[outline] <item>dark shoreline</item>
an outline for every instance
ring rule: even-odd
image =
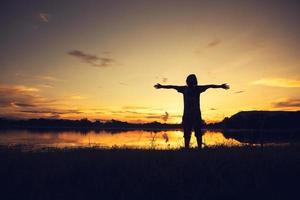
[[[106,131],[110,132],[110,130],[114,131],[151,131],[177,131],[177,130],[181,131],[183,130],[180,124],[178,127],[164,128],[165,127],[157,128],[131,127],[105,127],[101,128],[77,127],[25,127],[27,126],[21,127],[0,127],[0,131],[3,130],[54,130],[61,131],[59,130],[66,131],[81,131],[79,130],[88,131],[96,131],[94,132],[102,131]],[[230,132],[234,133],[239,132],[254,132],[273,133],[285,132],[292,133],[299,133],[300,135],[300,129],[270,129],[240,128],[220,128],[206,127],[201,130],[205,131],[226,132]]]
[[[16,150],[0,149],[0,170],[1,198],[9,200],[16,199],[149,199],[256,199],[295,199],[298,195],[298,185],[300,177],[300,146],[290,146],[286,147],[267,147],[263,149],[256,147],[220,147],[197,150],[148,150],[126,149],[108,149],[110,150],[88,148],[84,149],[65,149],[40,152],[23,152]]]

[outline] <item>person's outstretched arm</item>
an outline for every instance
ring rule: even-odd
[[[230,88],[228,84],[224,83],[224,84],[217,85],[213,84],[207,85],[200,85],[199,87],[205,91],[206,90],[210,88],[217,88],[226,89],[226,90]]]
[[[157,89],[171,89],[180,90],[183,86],[169,85],[162,85],[158,83],[157,84],[153,86]]]

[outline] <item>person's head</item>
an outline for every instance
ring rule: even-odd
[[[198,84],[196,75],[195,74],[192,74],[188,75],[188,76],[186,80],[186,84],[190,87],[195,86]]]

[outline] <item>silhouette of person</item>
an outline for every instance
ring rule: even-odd
[[[200,94],[204,92],[210,88],[216,88],[229,89],[229,85],[225,84],[217,85],[198,85],[197,78],[195,74],[191,74],[187,77],[186,82],[187,86],[166,85],[156,84],[154,87],[157,89],[174,89],[183,94],[184,102],[184,110],[182,119],[182,123],[184,134],[185,148],[189,148],[189,145],[192,131],[194,130],[197,141],[198,147],[201,148],[202,144],[202,134],[201,130],[202,120],[200,108]]]

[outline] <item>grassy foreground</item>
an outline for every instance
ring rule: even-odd
[[[230,148],[220,147],[201,150],[171,150],[167,151],[151,150],[110,150],[88,149],[58,150],[52,150],[44,152],[22,152],[18,150],[0,149],[0,169],[1,199],[39,199],[43,200],[70,199],[218,199],[222,198],[239,199],[295,199],[299,198],[300,166],[300,146],[291,147],[267,147],[263,149],[256,147],[238,147]]]

